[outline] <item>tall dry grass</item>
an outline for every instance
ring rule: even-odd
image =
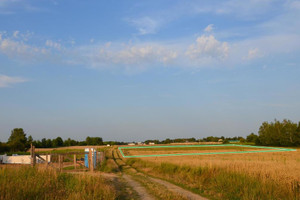
[[[80,199],[116,199],[116,191],[110,183],[101,177],[96,177],[81,175],[74,175],[56,172],[57,171],[41,168],[34,168],[27,166],[21,166],[17,167],[0,167],[0,199],[11,200],[28,199],[26,200],[37,199]]]
[[[169,157],[154,157],[128,160],[128,162],[140,170],[159,177],[170,180],[176,183],[181,184],[189,188],[194,189],[198,192],[222,199],[300,199],[300,150],[293,152],[259,153],[248,154],[214,155]]]

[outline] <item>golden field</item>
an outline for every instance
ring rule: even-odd
[[[267,179],[270,180],[270,179],[281,183],[290,185],[296,181],[300,182],[300,148],[296,152],[275,152],[257,153],[235,154],[206,155],[188,156],[157,157],[140,158],[140,159],[157,163],[161,163],[165,162],[180,165],[199,166],[203,166],[211,168],[216,167],[224,169],[230,171],[239,172],[250,176],[257,177],[263,180]]]
[[[210,198],[217,199],[292,199],[300,199],[300,148],[297,151],[283,152],[246,153],[236,154],[201,155],[191,156],[176,156],[154,157],[147,157],[130,159],[126,159],[127,163],[142,172],[154,176],[173,182]],[[151,153],[155,154],[156,150]]]

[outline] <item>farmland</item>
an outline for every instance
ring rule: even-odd
[[[105,152],[106,160],[92,173],[85,168],[78,166],[76,171],[70,162],[65,159],[65,167],[60,171],[48,166],[41,164],[35,167],[16,165],[1,165],[0,172],[0,188],[1,194],[0,199],[119,199],[160,199],[169,200],[176,199],[180,200],[191,199],[242,199],[246,200],[255,199],[300,199],[300,151],[280,151],[280,148],[272,147],[265,149],[254,146],[224,145],[206,145],[198,146],[176,145],[162,146],[155,145],[151,146],[137,146],[131,147],[125,146],[103,147],[98,149]],[[41,152],[56,153],[67,153],[75,151],[74,147],[39,151]],[[125,155],[157,155],[157,156],[134,158],[123,158],[120,147]],[[202,155],[188,155],[197,152],[207,153]],[[271,152],[258,152],[264,149]],[[208,154],[210,153],[225,153],[223,154]],[[177,154],[175,157],[167,155]],[[55,162],[50,165],[55,167]],[[274,149],[280,152],[272,152]],[[167,156],[159,156],[161,154]]]
[[[150,156],[155,157],[155,156],[188,155],[202,155],[217,154],[230,153],[228,154],[235,153],[243,153],[267,151],[277,151],[293,150],[291,149],[287,149],[271,147],[263,147],[243,145],[238,145],[230,144],[228,145],[187,145],[165,146],[151,146],[129,147],[119,147],[120,152],[124,154],[125,157],[141,157],[146,156],[146,157]]]
[[[137,169],[149,175],[158,177],[172,182],[206,196],[216,199],[300,199],[300,155],[299,151],[283,152],[253,153],[245,154],[231,154],[184,156],[167,157],[146,157],[135,159],[127,159],[127,163]],[[124,151],[128,154],[154,154],[182,153],[188,151],[197,151],[202,150],[198,148],[183,149],[172,147],[174,148],[142,149],[132,149]],[[232,148],[226,147],[222,151],[232,150]],[[212,147],[211,151],[216,151],[216,147]],[[202,151],[210,151],[207,147]],[[243,149],[233,149],[236,150],[245,150]]]

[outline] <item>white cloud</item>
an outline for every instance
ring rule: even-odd
[[[57,42],[55,42],[51,40],[46,40],[45,44],[46,46],[60,50],[61,48],[61,44]]]
[[[186,55],[190,57],[191,59],[196,60],[200,60],[205,58],[214,59],[223,59],[227,57],[229,52],[229,46],[227,42],[221,42],[217,40],[216,39],[213,35],[209,35],[209,36],[202,35],[196,39],[196,44],[191,44],[186,52]]]
[[[35,47],[24,43],[23,41],[17,41],[10,38],[1,38],[0,43],[0,51],[1,53],[13,58],[18,57],[26,60],[27,59],[38,58],[39,56],[47,53],[47,50],[44,48]]]
[[[19,31],[14,31],[13,33],[13,37],[16,38],[18,38]]]
[[[153,19],[154,18],[147,17],[143,17],[141,18],[128,20],[130,23],[136,27],[140,35],[153,34],[155,34],[157,31],[159,27],[159,23],[158,21]]]
[[[269,35],[229,42],[217,39],[213,34],[205,34],[192,41],[188,39],[182,40],[167,41],[145,42],[138,41],[134,42],[130,41],[126,43],[117,42],[91,43],[89,42],[85,45],[70,45],[67,41],[59,43],[51,40],[43,40],[42,45],[37,46],[32,44],[41,42],[32,41],[35,37],[30,37],[28,41],[21,38],[22,33],[18,33],[18,38],[13,37],[13,32],[10,37],[6,32],[0,32],[0,54],[6,55],[10,59],[18,61],[22,63],[49,63],[71,65],[78,65],[91,68],[110,69],[143,69],[156,66],[168,66],[186,68],[219,67],[234,66],[239,64],[252,62],[259,58],[277,55],[279,56],[299,50],[300,42],[300,36],[296,34],[292,35]]]
[[[206,32],[210,32],[214,29],[214,25],[213,24],[209,24],[204,30]]]
[[[143,68],[159,64],[167,65],[177,59],[178,52],[173,48],[166,45],[157,44],[153,43],[137,44],[125,44],[111,43],[110,42],[100,45],[89,45],[76,48],[73,52],[69,52],[69,57],[66,63],[78,64],[88,66],[95,68],[119,67],[130,68]]]
[[[134,46],[128,47],[116,53],[117,61],[121,63],[133,64],[142,63],[146,62],[150,64],[153,62],[158,62],[165,63],[177,57],[177,53],[171,50],[159,45],[148,45],[144,46]]]
[[[250,49],[248,52],[248,54],[246,58],[246,59],[250,60],[256,58],[262,57],[263,56],[260,52],[258,48],[252,48],[254,49]]]
[[[0,88],[9,87],[15,84],[20,83],[26,82],[29,81],[25,79],[20,77],[15,77],[3,75],[0,74]]]

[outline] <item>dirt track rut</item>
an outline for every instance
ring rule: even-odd
[[[166,181],[156,178],[151,177],[144,174],[150,180],[158,184],[163,185],[170,191],[177,193],[185,197],[190,200],[209,200],[197,194],[191,192],[178,186]],[[141,199],[146,200],[151,199],[155,199],[149,195],[147,195],[147,192],[145,188],[141,186],[138,182],[134,181],[133,179],[129,177],[129,175],[123,173],[123,176],[132,188],[134,188],[141,197]],[[112,152],[114,157],[116,164],[120,166],[120,161],[123,168],[131,169],[133,171],[137,172],[135,169],[125,164],[125,163],[120,157],[119,153],[115,151],[116,152]],[[116,160],[117,158],[118,160],[117,162]]]

